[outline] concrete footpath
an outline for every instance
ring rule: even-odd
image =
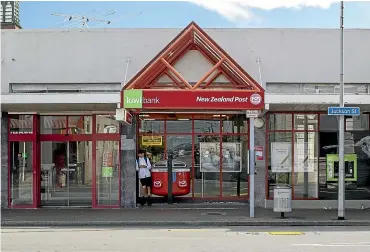
[[[2,209],[1,214],[1,226],[34,227],[49,226],[78,226],[82,227],[89,226],[141,226],[145,227],[156,226],[161,226],[165,227],[174,226],[203,226],[207,227],[234,226],[370,226],[370,209],[358,210],[346,210],[346,220],[337,221],[337,212],[335,209],[305,210],[298,209],[286,214],[286,219],[281,219],[279,213],[275,213],[270,209],[265,209],[257,208],[255,211],[255,218],[249,218],[249,210],[248,206],[229,207],[220,207],[216,206],[210,207],[194,206],[186,207],[182,205],[172,206],[161,205],[134,209],[62,209],[58,208],[26,209]]]

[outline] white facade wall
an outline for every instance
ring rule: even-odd
[[[131,62],[128,71],[128,80],[143,67],[182,30],[180,29],[88,29],[76,30],[11,30],[1,31],[1,69],[1,92],[6,95],[9,91],[9,83],[119,83],[123,81],[126,69],[126,62],[129,58]],[[339,30],[325,29],[204,29],[212,38],[258,81],[259,73],[256,59],[260,58],[263,83],[339,83]],[[370,30],[345,30],[345,83],[370,83]],[[189,81],[197,81],[208,67],[195,67],[194,57],[185,57],[179,64],[182,72]]]

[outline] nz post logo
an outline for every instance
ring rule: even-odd
[[[124,108],[131,108],[135,109],[138,108],[142,108],[143,102],[143,91],[141,90],[124,90]]]
[[[250,98],[250,102],[254,105],[258,105],[262,102],[262,98],[261,95],[260,95],[257,93],[253,94],[252,94]]]

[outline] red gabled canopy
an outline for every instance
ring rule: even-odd
[[[264,92],[264,89],[238,64],[211,38],[194,22],[192,22],[177,36],[139,72],[125,85],[124,89],[156,89],[156,84],[159,78],[166,75],[172,82],[172,88],[183,89],[206,89],[221,75],[225,76],[229,81],[231,86],[221,85],[223,89],[227,87],[232,89],[256,92]],[[213,67],[199,79],[197,83],[190,84],[173,66],[188,50],[197,50],[214,65]]]

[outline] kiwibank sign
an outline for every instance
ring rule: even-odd
[[[123,100],[122,102],[125,109],[202,109],[200,110],[208,109],[222,109],[255,110],[264,108],[264,92],[253,92],[247,91],[245,92],[237,90],[157,90],[154,89],[150,90],[137,90],[123,90]]]
[[[143,90],[125,90],[124,93],[124,108],[142,108]]]

